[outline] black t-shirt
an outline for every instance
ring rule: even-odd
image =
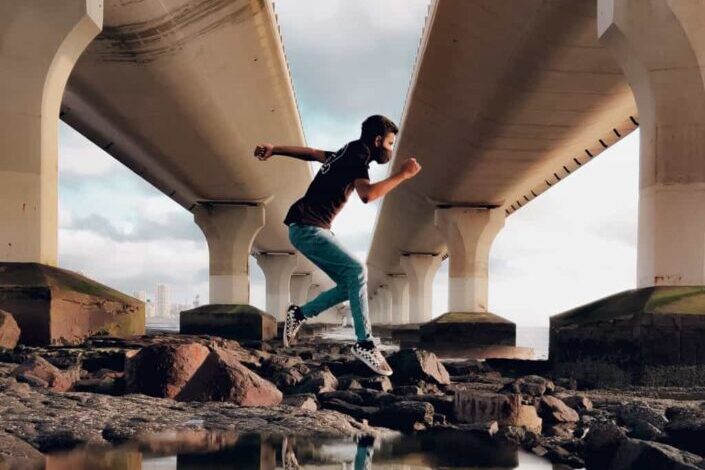
[[[354,180],[360,178],[369,179],[368,171],[370,159],[370,151],[367,145],[359,140],[350,142],[336,152],[325,151],[326,160],[319,170],[303,197],[296,201],[290,208],[284,220],[285,224],[297,223],[305,225],[313,225],[329,229],[334,218],[345,204],[354,187]]]

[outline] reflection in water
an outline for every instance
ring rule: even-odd
[[[219,433],[204,431],[187,431],[140,437],[133,442],[114,448],[85,448],[62,454],[51,455],[47,459],[47,470],[167,470],[206,469],[210,470],[233,469],[272,470],[276,469],[397,470],[435,469],[439,468],[545,470],[557,469],[548,462],[518,450],[512,445],[494,440],[477,438],[467,434],[448,431],[396,437],[377,441],[369,437],[350,439],[320,439],[250,435],[239,436],[234,433]]]

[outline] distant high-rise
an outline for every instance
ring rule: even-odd
[[[200,295],[197,294],[194,299],[193,303],[193,307],[196,308],[200,306]]]
[[[156,315],[159,317],[168,317],[170,314],[171,307],[169,286],[165,284],[158,284],[156,292]]]

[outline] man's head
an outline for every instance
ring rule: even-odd
[[[391,159],[394,142],[399,129],[394,122],[382,115],[374,115],[367,118],[362,124],[361,141],[368,145],[371,151],[371,155],[372,159],[381,164],[387,163]]]

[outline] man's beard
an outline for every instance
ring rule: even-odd
[[[392,151],[382,148],[375,148],[373,159],[379,164],[384,164],[388,163],[391,159],[392,155]]]

